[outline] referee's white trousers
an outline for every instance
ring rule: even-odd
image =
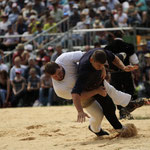
[[[104,115],[103,114],[102,108],[98,102],[96,101],[94,101],[91,105],[85,108],[85,110],[89,113],[91,117],[90,118],[90,126],[92,130],[92,131],[97,132],[99,132],[101,128],[101,123]],[[127,106],[131,99],[131,95],[117,90],[105,80],[104,81],[104,86],[106,89],[107,93],[112,99],[114,103],[114,104],[123,106],[123,107]]]

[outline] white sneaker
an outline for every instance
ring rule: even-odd
[[[41,104],[39,100],[36,100],[33,105],[33,107],[37,107],[41,105],[39,104]]]

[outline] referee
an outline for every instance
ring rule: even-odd
[[[138,65],[139,61],[137,55],[135,53],[133,44],[126,43],[122,38],[123,36],[123,32],[119,31],[117,31],[114,33],[114,37],[115,37],[113,41],[105,47],[105,49],[110,51],[114,53],[115,54],[121,53],[122,52],[126,53],[126,58],[124,60],[124,64],[127,65],[131,64],[134,65]],[[131,72],[112,72],[111,75],[111,84],[118,90],[125,92],[134,96],[133,99],[135,99],[135,92],[134,85]],[[120,119],[122,119],[128,117],[124,110],[125,109],[121,106],[117,106],[118,110],[119,108]]]

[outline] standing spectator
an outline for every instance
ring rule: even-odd
[[[11,95],[11,90],[10,81],[8,75],[8,74],[5,70],[1,70],[3,71],[0,71],[0,103],[2,107],[5,107],[10,106],[10,101],[9,100],[11,99],[9,99]]]
[[[29,71],[29,77],[27,83],[27,97],[25,101],[25,104],[23,105],[28,106],[33,106],[33,105],[35,102],[35,100],[37,104],[39,97],[40,81],[40,79],[36,72],[36,69],[35,68],[31,68]]]
[[[20,69],[16,69],[16,71],[15,69],[16,75],[13,81],[12,82],[12,88],[13,94],[12,101],[11,103],[12,107],[23,106],[23,102],[25,98],[26,93],[25,92],[25,87],[26,83],[25,78],[21,75],[21,71]]]
[[[50,77],[49,78],[49,74],[45,73],[41,76],[41,86],[39,96],[39,100],[42,105],[45,106],[47,105],[48,106],[52,105],[53,99],[53,92],[52,81]]]

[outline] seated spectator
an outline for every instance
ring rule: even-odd
[[[56,51],[52,54],[51,59],[51,61],[55,61],[57,57],[61,55],[63,53],[62,48],[62,46],[58,44],[56,47]]]
[[[40,79],[36,72],[36,69],[35,68],[31,68],[29,71],[29,77],[27,83],[27,96],[24,103],[24,106],[33,106],[34,103],[38,101],[39,97],[40,81]]]
[[[17,20],[19,15],[20,8],[18,7],[17,3],[13,3],[12,6],[12,10],[10,14],[9,15],[8,19],[11,23],[12,24],[16,23]]]
[[[13,94],[11,103],[12,107],[16,107],[20,106],[19,107],[23,106],[23,101],[25,101],[24,98],[25,100],[26,90],[25,92],[26,87],[26,83],[25,78],[21,75],[21,71],[20,69],[16,69],[16,71],[15,69],[16,75],[13,81],[12,82],[12,92],[13,90],[12,94]]]
[[[118,23],[115,21],[114,16],[113,14],[110,14],[109,19],[104,22],[104,27],[107,28],[113,28],[118,27]]]
[[[10,81],[8,75],[8,74],[5,70],[1,70],[3,71],[0,71],[0,103],[1,107],[6,107],[10,106],[10,102],[11,90]]]
[[[31,15],[29,20],[30,20],[29,26],[31,27],[31,33],[35,33],[37,30],[37,24],[41,23],[37,20],[37,16],[35,15]]]
[[[6,64],[5,65],[3,61],[3,57],[0,53],[0,71],[5,70],[8,74],[8,70],[9,70],[7,65]]]
[[[16,76],[16,71],[14,70],[19,69],[21,70],[22,77],[23,76],[24,76],[25,67],[22,65],[21,66],[21,61],[20,57],[15,57],[14,61],[14,65],[13,66],[10,70],[10,81],[12,82]]]
[[[109,16],[109,12],[107,11],[105,6],[101,6],[99,9],[99,15],[101,16],[99,16],[102,23],[104,26],[104,23],[107,19],[108,21]]]
[[[22,18],[24,17],[20,15],[17,20],[15,26],[15,28],[18,34],[22,34],[27,31],[27,26],[26,21]]]
[[[51,4],[53,5],[53,9],[50,13],[50,14],[54,19],[57,23],[58,22],[62,20],[63,18],[63,13],[62,9],[58,8],[58,2],[56,1],[55,3],[55,1]]]
[[[48,31],[50,32],[48,33],[57,33],[57,29],[58,28],[53,26],[57,25],[56,24],[53,17],[49,16],[50,17],[46,18],[43,28],[44,31],[48,30],[48,29],[53,27],[55,28],[52,29]]]
[[[8,15],[4,13],[3,12],[1,16],[0,27],[0,35],[3,35],[7,32],[8,28],[8,27],[11,23],[12,22],[8,21]]]
[[[130,1],[129,3],[129,7],[127,13],[128,11],[128,24],[133,26],[134,25],[140,25],[142,22],[141,18],[138,12],[138,8],[136,6],[134,1]]]
[[[34,3],[32,9],[36,11],[38,15],[38,18],[42,16],[46,10],[45,6],[43,6],[41,0],[34,0]]]
[[[42,59],[42,65],[40,69],[41,71],[41,76],[44,72],[45,66],[46,63],[50,61],[50,60],[49,56],[44,56]]]
[[[8,27],[8,32],[5,34],[6,38],[5,37],[3,41],[1,45],[0,43],[0,48],[4,50],[5,51],[11,50],[15,49],[15,48],[19,41],[19,38],[18,37],[14,38],[16,37],[13,38],[8,36],[12,36],[13,35],[14,36],[19,34],[16,32],[14,32],[13,27],[14,26],[10,25]]]
[[[136,4],[136,7],[138,7],[138,10],[141,16],[143,25],[145,24],[147,19],[147,15],[148,7],[145,0],[135,0]]]
[[[27,31],[23,33],[21,40],[23,43],[24,43],[31,40],[33,38],[32,29],[32,25],[30,24],[29,26],[28,24]]]
[[[33,42],[34,42],[34,46],[37,48],[39,48],[43,47],[43,46],[46,42],[46,37],[45,39],[44,35],[41,35],[37,37]],[[34,33],[34,37],[35,36],[43,32],[43,26],[40,22],[39,25],[38,23],[36,27],[37,31]]]
[[[118,5],[117,8],[117,12],[114,16],[115,21],[118,22],[119,27],[127,27],[128,26],[127,22],[128,18],[127,14],[123,12],[123,10],[122,5]]]
[[[34,57],[30,57],[28,60],[28,67],[25,69],[24,76],[26,80],[29,78],[30,74],[29,73],[31,68],[34,68],[36,71],[36,73],[39,77],[41,75],[40,68],[37,64],[36,66],[36,62]]]
[[[17,57],[20,57],[21,61],[21,65],[26,65],[28,61],[28,56],[23,56],[24,50],[24,45],[21,43],[19,43],[16,48],[16,51],[13,55],[13,61],[14,63],[14,59]]]
[[[41,86],[39,95],[39,99],[40,103],[44,106],[48,106],[52,105],[53,99],[53,90],[51,77],[50,79],[49,76],[47,73],[44,73],[41,77]]]

